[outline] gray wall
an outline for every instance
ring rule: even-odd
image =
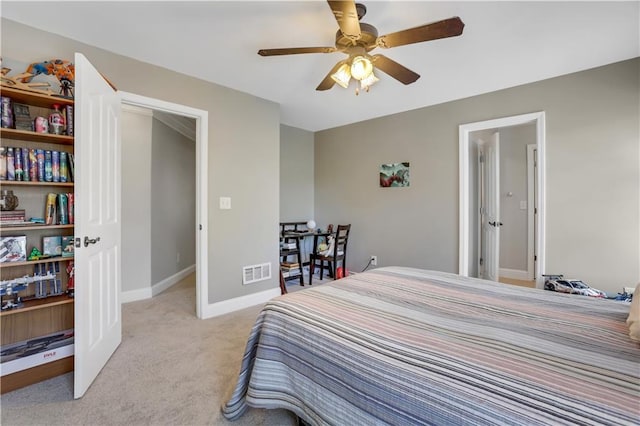
[[[500,220],[503,224],[500,230],[500,253],[499,262],[500,268],[522,271],[527,271],[527,215],[528,211],[520,209],[520,201],[527,201],[527,144],[536,144],[536,129],[534,124],[515,126],[499,129],[500,139]]]
[[[154,118],[152,128],[152,143],[151,156],[152,160],[151,177],[151,238],[149,248],[151,252],[151,281],[154,285],[196,263],[195,247],[196,217],[196,202],[195,141],[191,140],[160,121]]]
[[[120,90],[205,110],[209,113],[208,166],[208,201],[209,217],[204,226],[208,227],[209,303],[220,301],[278,287],[276,274],[270,280],[247,286],[241,284],[242,266],[268,262],[275,266],[278,260],[279,185],[279,106],[272,102],[162,68],[118,55],[66,38],[29,27],[6,19],[2,19],[2,55],[19,61],[30,62],[52,58],[73,58],[76,51],[82,53]],[[220,196],[232,197],[232,210],[218,209]]]
[[[308,131],[284,125],[280,125],[280,222],[305,221],[314,218],[314,133]]]
[[[123,154],[122,159],[122,180],[127,183],[122,187],[122,292],[147,289],[195,264],[195,142],[163,123],[154,118],[152,110],[124,105],[121,118]],[[176,259],[180,252],[180,261]]]
[[[123,106],[121,118],[123,156],[121,165],[122,181],[127,183],[123,186],[121,195],[122,207],[122,254],[121,258],[122,284],[122,292],[149,288],[151,284],[151,259],[152,253],[150,249],[151,229],[151,178],[152,114],[150,110],[128,106]]]
[[[546,111],[546,204],[546,272],[582,278],[593,286],[608,291],[621,291],[621,286],[634,286],[640,279],[640,194],[638,188],[640,177],[640,125],[640,59],[635,59],[607,66],[478,96],[315,133],[315,212],[318,223],[352,223],[352,233],[349,246],[349,269],[356,270],[363,268],[371,254],[378,255],[379,265],[403,265],[454,272],[458,270],[458,125],[538,111]],[[381,163],[411,161],[411,186],[407,188],[379,188],[378,170]],[[398,97],[413,88],[397,85]]]

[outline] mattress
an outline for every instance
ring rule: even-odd
[[[265,305],[251,330],[233,394],[221,409],[229,420],[239,419],[248,407],[289,409],[310,425],[431,424],[435,425],[640,424],[640,346],[629,339],[625,322],[629,309],[628,303],[519,287],[445,273],[409,268],[385,267],[354,275],[331,283],[277,297]]]

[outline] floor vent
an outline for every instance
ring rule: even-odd
[[[267,280],[271,278],[271,263],[265,263],[263,264],[248,266],[243,267],[243,285],[250,284],[261,281]]]

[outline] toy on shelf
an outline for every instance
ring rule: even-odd
[[[60,81],[60,94],[66,97],[73,97],[73,91],[75,76],[75,69],[74,64],[68,61],[59,59],[51,59],[53,60],[39,62],[30,64],[25,72],[31,76],[21,78],[23,83],[30,83],[33,78],[40,74],[53,75]]]
[[[34,265],[34,274],[16,278],[0,281],[0,302],[2,311],[23,307],[24,297],[27,299],[42,299],[47,297],[56,296],[63,294],[62,282],[59,277],[60,271],[60,262],[48,262]],[[35,284],[34,297],[28,296],[23,297],[18,294],[26,291],[31,284]],[[5,297],[10,299],[4,301]]]
[[[68,272],[67,293],[69,297],[74,297],[74,281],[75,269],[74,262],[72,261],[67,265],[66,270],[67,274]]]
[[[8,75],[12,68],[2,67],[1,72],[1,82],[3,86],[46,95],[68,98],[72,98],[75,78],[75,69],[74,64],[68,61],[59,59],[50,59],[52,60],[32,63],[27,67],[25,72],[11,76]],[[54,76],[58,81],[60,85],[60,93],[58,94],[53,91],[49,82],[33,82],[32,79],[40,74]]]

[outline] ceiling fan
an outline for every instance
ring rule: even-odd
[[[369,55],[370,51],[378,47],[383,48],[389,48],[461,35],[463,31],[464,24],[458,16],[413,28],[379,36],[376,28],[372,25],[360,21],[366,13],[366,7],[362,4],[352,1],[327,1],[339,26],[335,40],[335,47],[313,47],[262,49],[257,52],[262,56],[272,56],[311,53],[326,53],[341,52],[347,54],[348,58],[337,63],[315,90],[322,91],[332,88],[335,83],[347,88],[352,77],[360,82],[360,89],[368,91],[370,86],[379,79],[373,73],[374,67],[406,85],[413,83],[418,79],[420,75],[398,63],[381,54]],[[360,90],[356,88],[356,95]]]

